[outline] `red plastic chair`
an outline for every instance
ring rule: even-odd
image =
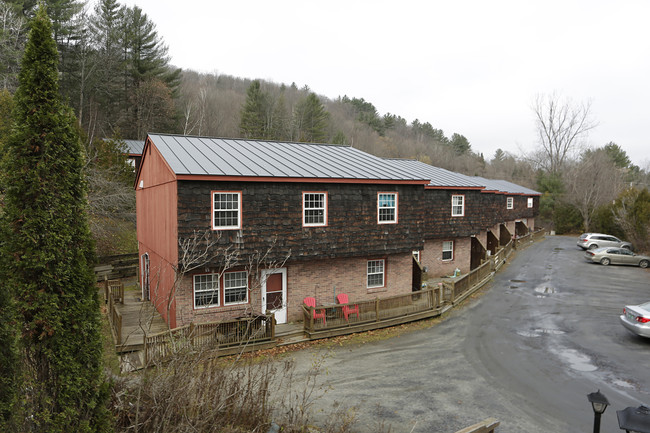
[[[359,309],[358,305],[351,306],[345,305],[342,308],[342,310],[346,320],[348,320],[348,315],[356,313],[358,320],[359,318]],[[348,304],[349,302],[347,294],[342,293],[337,295],[336,299],[339,304]]]
[[[309,307],[313,307],[313,318],[316,319],[320,318],[323,320],[323,324],[326,324],[326,314],[324,309],[317,310],[315,309],[316,305],[316,301],[314,297],[306,297],[303,301],[305,305]]]

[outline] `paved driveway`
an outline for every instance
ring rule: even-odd
[[[390,339],[361,345],[343,345],[331,350],[303,351],[295,354],[299,376],[317,359],[323,359],[327,374],[320,374],[320,384],[329,389],[316,405],[322,411],[321,420],[336,410],[353,410],[358,420],[357,431],[375,432],[381,424],[391,427],[391,432],[453,432],[489,417],[496,417],[502,422],[497,432],[576,432],[592,431],[593,413],[585,395],[600,388],[613,405],[603,414],[602,432],[619,431],[615,410],[650,402],[650,341],[633,336],[617,323],[623,304],[650,300],[650,270],[626,267],[602,266],[585,262],[574,238],[557,236],[548,238],[520,252],[495,277],[479,296],[449,314],[437,325]]]

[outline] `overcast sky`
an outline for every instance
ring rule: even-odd
[[[560,94],[578,103],[591,101],[593,118],[600,124],[588,137],[588,144],[597,148],[611,141],[621,146],[636,165],[650,169],[650,1],[494,0],[417,0],[334,0],[320,1],[298,0],[123,0],[121,4],[138,4],[155,24],[168,47],[173,65],[183,68],[302,86],[307,85],[318,94],[334,99],[341,95],[362,98],[374,104],[382,115],[388,112],[402,116],[410,122],[416,118],[444,131],[449,138],[456,131],[469,139],[473,150],[491,160],[497,147],[519,156],[537,146],[532,104],[537,94]]]

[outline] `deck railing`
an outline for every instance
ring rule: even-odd
[[[451,281],[452,292],[450,302],[454,303],[476,285],[490,276],[494,270],[495,262],[494,257],[490,257],[490,259],[486,261],[481,265],[467,274]],[[449,284],[446,280],[443,285]]]
[[[120,280],[110,280],[105,278],[104,282],[105,294],[105,301],[108,301],[111,296],[114,301],[120,303],[124,303],[124,283]]]
[[[120,345],[122,342],[122,314],[117,310],[116,305],[117,302],[123,303],[124,297],[124,291],[123,284],[109,284],[106,280],[105,291],[105,295],[107,303],[108,315],[109,320],[114,336],[115,334],[116,345]],[[115,289],[119,292],[116,294],[112,291]]]
[[[347,304],[332,304],[309,307],[303,304],[303,317],[304,329],[309,332],[380,321],[436,309],[441,306],[441,288],[436,287],[407,294],[369,300],[351,302]],[[324,314],[325,318],[314,318],[314,310],[317,314]],[[344,311],[348,311],[347,318]],[[358,313],[353,311],[358,309]]]
[[[192,324],[151,335],[146,335],[144,340],[145,364],[154,363],[164,360],[173,354],[189,350],[212,350],[229,347],[242,346],[259,342],[272,340],[275,336],[275,320],[272,314],[236,319],[229,321]]]

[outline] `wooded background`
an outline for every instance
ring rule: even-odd
[[[372,102],[348,94],[331,99],[313,92],[308,86],[184,70],[170,64],[167,48],[155,25],[139,7],[127,7],[114,0],[101,0],[92,6],[76,0],[47,0],[46,4],[60,56],[60,90],[77,115],[87,149],[93,233],[101,232],[100,243],[107,247],[113,242],[135,243],[134,235],[125,235],[125,229],[133,223],[132,174],[116,154],[124,150],[119,139],[144,139],[148,132],[184,134],[217,137],[240,137],[270,140],[316,142],[348,145],[382,157],[411,158],[464,174],[511,181],[544,193],[541,206],[542,224],[559,232],[606,231],[630,237],[615,220],[616,209],[608,209],[617,201],[646,189],[649,183],[648,167],[642,168],[632,164],[623,148],[614,142],[600,143],[595,147],[585,147],[586,134],[597,125],[588,102],[574,101],[562,95],[541,95],[531,104],[540,140],[528,147],[527,153],[515,155],[497,148],[492,156],[474,152],[469,139],[460,132],[446,132],[435,126],[435,119],[408,121],[398,114],[378,112]],[[0,141],[3,127],[10,125],[9,112],[28,29],[27,21],[35,12],[36,0],[0,1]],[[215,65],[215,69],[227,70],[227,65]],[[261,64],[259,75],[267,74]],[[101,251],[107,254],[123,251]]]

